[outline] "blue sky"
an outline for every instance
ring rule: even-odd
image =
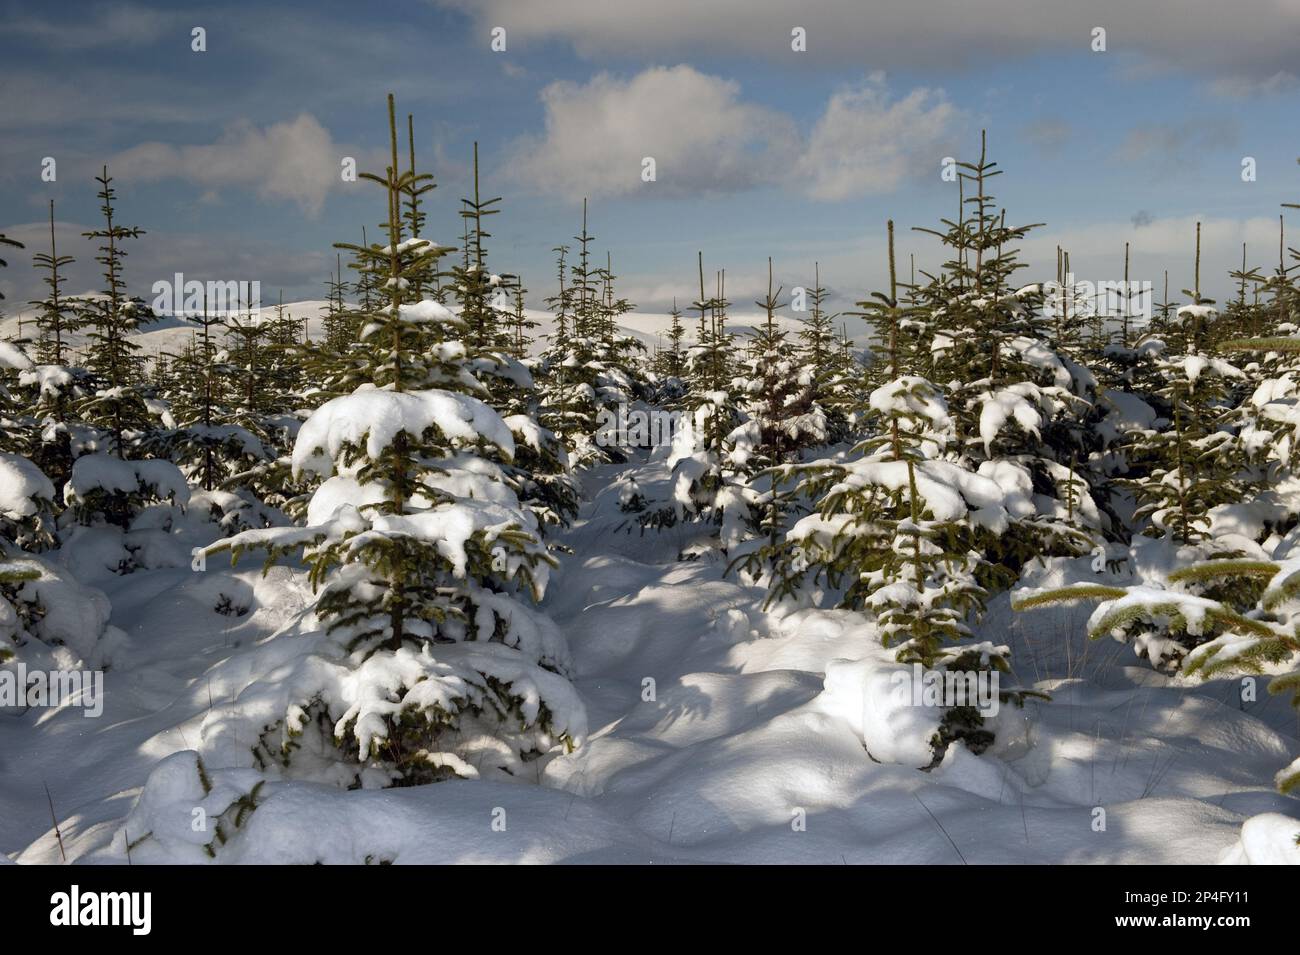
[[[400,115],[415,114],[417,152],[440,186],[431,196],[429,236],[454,244],[472,142],[479,140],[485,191],[505,198],[493,225],[492,267],[522,274],[533,304],[553,291],[552,247],[575,235],[585,192],[600,253],[610,248],[626,294],[647,311],[692,297],[697,249],[710,269],[726,267],[733,300],[746,305],[758,294],[769,254],[785,287],[810,283],[814,260],[842,308],[882,282],[884,220],[898,220],[902,254],[933,266],[934,244],[910,230],[956,210],[956,188],[938,175],[944,155],[972,158],[983,127],[1004,175],[993,182],[1012,222],[1046,222],[1025,245],[1026,280],[1049,276],[1057,243],[1070,249],[1076,275],[1095,281],[1120,277],[1124,241],[1134,245],[1134,277],[1183,289],[1191,280],[1194,221],[1205,219],[1205,285],[1221,296],[1246,240],[1253,264],[1275,264],[1279,203],[1300,200],[1294,116],[1300,89],[1288,66],[1300,14],[1293,0],[1243,0],[1228,11],[1164,0],[1092,3],[920,0],[905,3],[640,0],[405,0],[373,6],[324,0],[310,4],[0,4],[0,231],[29,243],[0,275],[9,310],[39,292],[28,258],[42,240],[48,199],[55,198],[61,249],[77,256],[69,291],[96,287],[92,248],[78,233],[96,224],[95,173],[105,161],[116,179],[122,220],[149,231],[133,248],[126,275],[138,293],[178,270],[198,279],[259,280],[265,297],[321,298],[337,240],[355,240],[384,210],[377,186],[340,181],[342,155],[374,169],[386,145],[385,93],[395,92]],[[41,159],[57,159],[57,182],[41,182]],[[656,182],[639,180],[643,156],[656,159]],[[807,30],[807,52],[789,48],[794,26]],[[191,29],[206,29],[207,52],[191,51]],[[1093,26],[1106,29],[1106,52],[1091,50]],[[1256,159],[1257,181],[1241,181],[1245,156]],[[506,51],[491,50],[492,28],[506,30]]]

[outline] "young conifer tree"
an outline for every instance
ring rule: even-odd
[[[750,513],[747,519],[753,533],[774,545],[785,529],[792,503],[772,485],[770,469],[786,463],[804,449],[824,444],[828,436],[826,413],[814,400],[815,370],[802,362],[799,354],[775,319],[782,305],[780,288],[774,289],[772,260],[768,258],[768,294],[756,303],[765,313],[765,320],[757,327],[750,343],[750,355],[740,366],[736,390],[745,396],[742,423],[727,436],[725,443],[730,470],[745,484],[745,497],[750,500]],[[740,542],[727,542],[730,551]]]
[[[1168,534],[1179,544],[1194,544],[1210,537],[1209,513],[1212,508],[1240,500],[1243,493],[1231,458],[1231,431],[1219,427],[1235,403],[1236,383],[1247,380],[1243,371],[1210,351],[1219,314],[1212,301],[1202,296],[1200,285],[1200,227],[1197,223],[1193,288],[1183,292],[1193,300],[1178,309],[1168,337],[1168,349],[1155,360],[1159,383],[1147,396],[1169,426],[1135,430],[1129,437],[1128,459],[1139,469],[1139,475],[1121,483],[1132,488],[1141,505],[1134,516],[1146,535],[1158,537]]]
[[[487,241],[492,235],[486,228],[489,217],[500,214],[501,197],[483,198],[480,180],[478,145],[476,141],[473,156],[473,196],[461,199],[461,215],[466,231],[463,263],[453,268],[451,274],[452,293],[457,301],[459,314],[467,328],[466,343],[468,347],[484,353],[509,348],[510,337],[504,326],[508,308],[508,291],[515,282],[515,276],[493,274],[488,270]]]
[[[880,338],[883,382],[870,395],[867,414],[874,426],[871,435],[854,449],[848,459],[827,459],[778,469],[778,479],[797,481],[796,493],[815,502],[818,511],[800,520],[774,547],[770,600],[801,597],[809,575],[839,595],[838,606],[865,612],[874,619],[884,646],[895,648],[898,661],[934,670],[972,671],[1008,669],[1006,647],[971,642],[970,621],[983,609],[990,567],[983,555],[990,540],[1013,524],[1017,507],[998,483],[951,453],[958,445],[957,429],[941,390],[922,376],[907,373],[908,342],[904,332],[910,309],[899,300],[892,220],[888,225],[890,290],[862,303]],[[954,740],[963,740],[973,752],[980,753],[993,741],[977,708],[960,704],[946,709],[932,747],[936,763]],[[1002,699],[1023,702],[1024,692],[1006,690]]]
[[[327,297],[326,312],[323,321],[324,339],[323,344],[325,352],[329,354],[343,354],[353,340],[353,329],[347,317],[344,296],[347,286],[342,276],[342,268],[341,253],[336,253],[336,268],[326,283]]]
[[[670,325],[668,333],[668,346],[658,353],[656,371],[664,377],[676,379],[681,379],[685,371],[685,351],[684,346],[685,330],[682,320],[682,313],[678,306],[675,296],[670,311]]]
[[[1096,379],[1087,368],[1055,348],[1042,308],[1042,285],[1014,288],[1009,280],[1022,268],[1016,245],[1035,225],[1011,227],[988,190],[989,180],[1002,173],[990,159],[982,136],[979,162],[959,164],[959,182],[963,184],[963,215],[955,222],[946,220],[943,230],[920,229],[938,236],[952,253],[943,273],[916,291],[917,305],[925,311],[932,379],[950,382],[947,399],[960,441],[958,453],[967,467],[989,476],[1033,505],[1031,511],[991,541],[993,566],[1003,569],[1003,585],[1013,580],[1023,562],[1044,553],[1073,554],[1094,548],[1104,534],[1117,532],[1103,475],[1079,468],[1092,451],[1086,415],[1096,395]]]
[[[84,237],[101,241],[96,259],[103,267],[103,288],[98,298],[86,302],[83,323],[90,328],[88,368],[95,377],[96,391],[79,404],[78,415],[105,432],[105,450],[121,458],[127,458],[150,425],[140,386],[144,370],[137,343],[131,340],[142,324],[152,321],[153,316],[143,300],[129,295],[124,275],[125,241],[145,234],[141,228],[124,226],[115,220],[115,191],[106,167],[96,180],[100,185],[99,197],[105,222],[103,228],[83,233]]]
[[[715,545],[728,552],[752,537],[759,494],[748,486],[747,451],[754,444],[742,410],[748,399],[749,381],[739,374],[733,335],[728,329],[725,272],[717,273],[713,295],[707,295],[701,252],[697,257],[700,296],[691,306],[700,311],[694,344],[686,356],[687,392],[681,403],[685,421],[675,432],[668,462],[674,474],[670,501],[641,504],[640,523],[644,526],[670,526],[683,522],[703,524],[709,529],[710,539],[718,527]]]
[[[49,204],[50,247],[48,252],[37,252],[33,257],[35,267],[46,273],[42,280],[48,291],[43,299],[29,303],[37,308],[37,325],[40,331],[37,359],[43,364],[63,367],[67,362],[67,336],[79,327],[74,304],[61,293],[65,277],[62,271],[75,262],[73,256],[58,253],[55,230],[54,199]]]
[[[1086,583],[1054,588],[1018,590],[1012,608],[1026,612],[1045,606],[1084,601],[1100,601],[1088,621],[1088,635],[1095,640],[1107,637],[1133,644],[1136,652],[1156,666],[1206,678],[1222,675],[1276,673],[1280,665],[1293,664],[1300,652],[1300,567],[1294,557],[1276,560],[1249,557],[1199,560],[1182,564],[1158,579],[1126,586]],[[1292,693],[1292,705],[1300,708],[1300,669],[1275,675],[1268,686],[1270,694]],[[1274,780],[1283,793],[1300,788],[1300,758],[1279,771]]]
[[[0,450],[27,451],[30,443],[30,421],[24,421],[24,410],[13,391],[20,373],[27,371],[32,365],[31,359],[23,349],[23,341],[12,342],[0,341]],[[0,247],[24,248],[23,243],[0,234]],[[0,267],[7,267],[7,262],[0,258]]]
[[[198,333],[171,362],[163,392],[168,402],[168,427],[153,439],[192,482],[206,492],[205,500],[216,519],[232,530],[241,525],[263,526],[265,519],[250,517],[252,511],[260,509],[261,500],[213,492],[233,491],[245,482],[233,479],[271,461],[275,456],[267,441],[258,406],[274,397],[270,381],[245,369],[255,368],[258,361],[247,352],[262,352],[262,328],[251,314],[243,320],[236,314],[228,317],[210,313],[205,293]],[[236,342],[234,350],[224,347],[219,336],[223,330]],[[250,328],[258,330],[252,342],[242,335]],[[245,377],[256,379],[247,385],[240,379]]]
[[[614,295],[612,271],[592,268],[590,246],[595,237],[588,231],[587,205],[584,199],[582,230],[577,237],[579,254],[571,259],[568,246],[558,247],[559,290],[548,302],[556,317],[556,330],[537,367],[541,381],[538,396],[540,403],[539,420],[562,441],[574,468],[627,459],[609,425],[634,397],[637,385],[624,359],[629,343],[613,331],[616,317],[631,309],[630,304]]]
[[[98,590],[80,585],[63,569],[40,555],[58,543],[54,517],[54,486],[28,458],[0,452],[0,668],[15,661],[33,668],[64,669],[107,663],[100,640],[104,636],[111,607],[108,598]]]
[[[826,439],[829,444],[844,440],[850,432],[850,415],[853,403],[852,376],[857,372],[846,359],[849,355],[842,347],[835,326],[836,315],[829,312],[825,307],[827,292],[821,282],[819,263],[814,263],[814,285],[806,291],[812,309],[799,334],[801,364],[812,374],[811,401],[824,412],[826,420]]]
[[[517,452],[507,423],[475,394],[483,391],[459,336],[471,332],[466,322],[432,299],[411,303],[408,269],[420,270],[437,247],[425,238],[404,235],[401,200],[419,174],[399,169],[393,99],[389,98],[390,165],[383,175],[363,174],[387,196],[387,244],[353,250],[386,293],[361,320],[371,380],[355,392],[329,400],[304,423],[293,449],[294,470],[322,481],[309,502],[306,527],[244,532],[211,549],[269,549],[272,558],[304,548],[312,582],[321,588],[315,611],[326,627],[319,649],[290,681],[250,687],[250,698],[273,694],[278,718],[269,729],[250,728],[256,761],[300,766],[304,773],[353,785],[417,784],[454,776],[530,779],[529,762],[579,743],[585,731],[583,708],[567,678],[568,658],[563,638],[550,620],[527,605],[541,597],[553,560],[540,539],[536,519],[518,500],[503,471]]]
[[[74,262],[73,257],[59,253],[55,228],[54,200],[49,200],[50,250],[38,252],[33,256],[34,267],[45,273],[42,280],[48,290],[45,298],[28,303],[37,308],[36,324],[40,333],[35,348],[36,366],[24,377],[35,393],[31,403],[32,414],[38,425],[38,432],[30,443],[30,451],[33,461],[55,483],[56,499],[61,499],[61,489],[68,479],[75,454],[74,432],[80,435],[86,430],[73,420],[72,406],[88,392],[85,370],[68,365],[71,356],[69,336],[80,327],[75,302],[62,293],[66,267]]]
[[[9,248],[20,249],[24,248],[24,244],[15,239],[9,238],[0,232],[0,248],[8,247]],[[7,267],[8,263],[5,259],[0,258],[0,268]],[[0,293],[0,302],[4,298],[3,293]],[[0,316],[2,316],[3,312],[0,312]]]

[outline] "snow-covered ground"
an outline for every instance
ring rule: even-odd
[[[954,745],[940,767],[919,771],[908,749],[925,728],[876,690],[897,667],[871,627],[845,611],[763,612],[761,591],[741,585],[715,560],[678,561],[690,539],[677,529],[643,535],[618,510],[612,465],[585,475],[588,502],[564,541],[572,550],[551,582],[546,607],[569,639],[590,727],[587,743],[522,785],[459,780],[408,788],[347,791],[309,783],[271,783],[219,858],[232,862],[401,862],[1208,863],[1219,861],[1300,861],[1288,834],[1300,829],[1300,801],[1274,792],[1272,775],[1300,752],[1297,714],[1278,696],[1239,705],[1238,680],[1172,681],[1150,670],[1121,644],[1085,640],[1085,607],[1012,614],[1006,595],[993,602],[980,636],[1010,645],[1021,683],[1051,693],[1052,702],[1004,707],[996,719],[997,744],[980,757]],[[276,566],[264,577],[255,558],[232,570],[215,560],[201,576],[184,566],[118,575],[77,567],[80,578],[106,591],[125,639],[113,652],[102,716],[88,719],[78,708],[0,714],[0,861],[59,862],[50,804],[69,860],[106,863],[137,862],[202,860],[202,836],[189,836],[190,808],[204,802],[194,759],[205,717],[292,650],[293,634],[269,639],[307,607],[310,596],[300,571]],[[662,476],[662,464],[638,463],[632,472],[644,483]],[[129,812],[150,773],[152,802]],[[219,593],[245,615],[215,612]]]

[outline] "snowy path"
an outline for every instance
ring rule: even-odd
[[[541,786],[461,782],[398,790],[345,792],[304,784],[280,790],[260,807],[232,851],[231,861],[503,861],[921,863],[1105,862],[1210,863],[1236,842],[1244,818],[1271,810],[1300,817],[1300,802],[1272,792],[1271,775],[1299,751],[1296,716],[1282,699],[1266,696],[1242,709],[1234,705],[1235,681],[1190,688],[1169,685],[1115,645],[1086,643],[1073,610],[1014,620],[1003,597],[995,602],[984,629],[991,638],[1010,643],[1023,681],[1051,691],[1054,702],[1002,713],[996,749],[979,758],[957,749],[933,773],[874,761],[864,747],[852,688],[825,689],[826,664],[833,659],[888,661],[870,629],[843,613],[805,613],[782,621],[761,611],[762,594],[724,577],[717,561],[677,562],[675,531],[654,539],[627,532],[604,487],[618,471],[604,468],[586,476],[590,501],[565,541],[574,551],[553,581],[546,607],[569,637],[592,730],[586,747],[548,766]],[[157,760],[197,745],[200,724],[211,703],[231,694],[248,648],[288,620],[305,597],[284,568],[263,579],[254,561],[235,572],[254,592],[254,613],[223,618],[194,596],[195,580],[187,568],[136,574],[112,590],[114,621],[131,639],[108,678],[106,711],[97,721],[68,710],[0,717],[0,852],[22,862],[59,860],[43,786],[48,784],[69,856],[87,861],[124,862],[109,841]],[[1106,809],[1106,831],[1094,831],[1094,806]],[[495,809],[505,809],[506,831],[491,827]]]

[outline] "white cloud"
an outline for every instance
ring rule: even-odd
[[[921,168],[938,170],[942,154],[939,144],[949,132],[958,113],[941,92],[920,88],[891,103],[882,76],[876,75],[861,86],[837,91],[829,100],[825,112],[815,126],[795,170],[810,197],[821,200],[842,200],[864,195],[890,192]]]
[[[937,145],[959,115],[941,92],[921,88],[891,102],[882,74],[834,93],[807,137],[802,136],[793,116],[743,101],[737,83],[681,65],[672,68],[652,67],[627,80],[603,72],[584,85],[560,81],[544,88],[545,134],[516,141],[509,166],[517,178],[540,191],[570,197],[599,197],[641,194],[674,197],[743,190],[766,184],[784,184],[815,199],[831,201],[891,191],[917,169],[937,167],[941,153]],[[642,162],[648,156],[656,160],[655,182],[642,182]]]
[[[512,46],[547,40],[569,41],[580,54],[595,58],[631,54],[659,58],[689,54],[714,54],[719,50],[778,59],[792,57],[873,64],[884,69],[948,68],[1057,51],[1088,53],[1092,27],[1106,26],[1109,51],[1139,53],[1173,66],[1200,72],[1260,77],[1293,67],[1296,34],[1300,27],[1300,5],[1294,0],[1237,0],[1233,4],[1190,3],[1186,0],[1095,0],[1087,4],[1053,0],[986,0],[974,6],[967,0],[912,0],[906,3],[865,3],[861,0],[716,0],[602,0],[546,0],[433,0],[474,17],[479,28],[506,26]],[[807,29],[807,53],[794,54],[789,47],[792,27]]]
[[[160,142],[142,143],[110,158],[109,171],[124,181],[150,181],[169,178],[185,179],[202,187],[206,196],[223,187],[252,188],[260,197],[295,201],[309,216],[318,214],[330,189],[342,184],[341,161],[346,154],[357,158],[361,169],[366,167],[361,156],[334,142],[330,134],[312,115],[303,113],[295,119],[260,128],[245,120],[233,124],[212,144],[176,146]]]
[[[541,97],[545,110],[545,135],[539,138],[527,137],[515,143],[512,166],[519,178],[542,191],[568,196],[615,196],[653,187],[660,196],[741,190],[771,178],[775,159],[790,150],[795,140],[794,125],[786,116],[739,100],[738,84],[682,66],[651,68],[626,81],[602,72],[583,85],[559,81],[544,88]],[[657,178],[653,184],[641,182],[643,158],[654,158]]]

